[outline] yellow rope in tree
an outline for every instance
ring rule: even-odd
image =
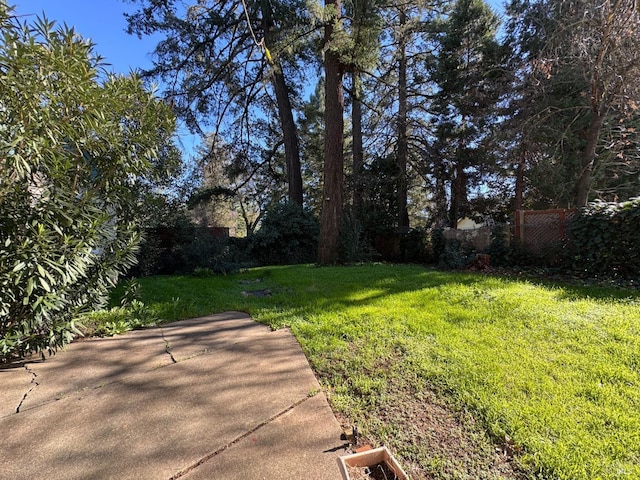
[[[251,21],[248,13],[248,9],[245,0],[241,0],[249,29],[255,45],[263,49],[266,57],[269,63],[273,65],[273,60],[271,54],[269,50],[266,46],[263,38],[262,40],[258,41],[254,31],[251,25]]]

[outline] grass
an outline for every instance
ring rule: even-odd
[[[440,272],[416,266],[366,265],[362,266],[321,268],[308,266],[262,268],[226,277],[161,277],[140,279],[141,297],[151,317],[166,321],[228,310],[242,310],[274,328],[290,326],[326,390],[335,410],[359,426],[368,438],[391,446],[410,469],[412,478],[470,478],[623,479],[640,478],[640,293],[636,290],[550,285],[463,273]],[[494,466],[496,445],[512,454],[517,471],[504,472]],[[274,296],[261,298],[244,297],[241,291],[269,288]],[[449,421],[453,411],[456,421],[438,430],[439,418]],[[456,437],[443,440],[456,427],[462,432]]]

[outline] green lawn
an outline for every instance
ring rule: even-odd
[[[572,286],[559,287],[472,274],[434,271],[417,266],[368,265],[351,267],[320,268],[312,266],[258,268],[236,275],[204,278],[186,277],[159,277],[140,280],[142,300],[154,316],[165,321],[233,309],[250,312],[254,318],[275,328],[289,326],[296,335],[337,411],[358,424],[368,438],[390,445],[407,465],[413,465],[414,478],[500,478],[500,474],[475,463],[492,462],[471,454],[469,459],[457,459],[430,445],[433,441],[423,435],[420,401],[454,413],[467,437],[478,439],[464,444],[467,449],[492,450],[501,443],[514,457],[521,477],[553,479],[640,479],[640,293],[636,291]],[[266,298],[244,297],[242,291],[270,288],[274,295]]]

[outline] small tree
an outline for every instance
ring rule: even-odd
[[[100,76],[101,58],[95,54],[93,45],[66,27],[55,29],[53,24],[42,18],[32,26],[19,23],[12,15],[12,9],[0,1],[0,188],[0,360],[5,362],[32,352],[54,351],[70,340],[76,330],[73,320],[79,312],[102,303],[109,286],[134,262],[145,196],[178,165],[178,154],[172,142],[175,124],[170,109],[154,97],[135,76]]]

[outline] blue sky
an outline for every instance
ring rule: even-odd
[[[9,0],[9,4],[16,5],[16,10],[19,15],[31,14],[33,19],[44,11],[49,20],[55,20],[61,24],[66,22],[69,26],[73,26],[83,37],[92,39],[96,44],[96,52],[103,56],[107,62],[112,64],[111,69],[118,73],[128,73],[130,69],[150,67],[151,63],[150,54],[156,45],[158,37],[139,39],[135,36],[126,34],[126,21],[123,15],[125,12],[132,13],[136,10],[137,5],[118,0]],[[489,0],[489,4],[500,11],[502,0]]]
[[[136,6],[119,0],[8,0],[8,4],[16,6],[16,15],[32,15],[26,18],[30,22],[44,13],[49,20],[55,20],[60,26],[64,23],[75,28],[77,32],[86,38],[91,38],[96,44],[96,52],[105,58],[106,62],[112,65],[109,69],[117,73],[129,73],[131,69],[150,67],[151,63],[150,53],[154,48],[157,41],[149,38],[138,39],[136,35],[128,35],[125,31],[127,24],[123,14],[127,12],[132,13]]]
[[[49,20],[72,27],[85,38],[91,38],[96,45],[95,51],[110,65],[108,69],[117,73],[128,74],[132,69],[149,68],[152,62],[150,54],[159,40],[159,36],[141,38],[125,33],[127,23],[123,13],[133,13],[139,5],[127,3],[123,0],[8,0],[8,4],[16,6],[16,13],[31,22],[44,13]],[[182,147],[185,152],[193,152],[198,139],[181,128],[180,133]],[[489,4],[501,11],[502,0],[489,0]]]

